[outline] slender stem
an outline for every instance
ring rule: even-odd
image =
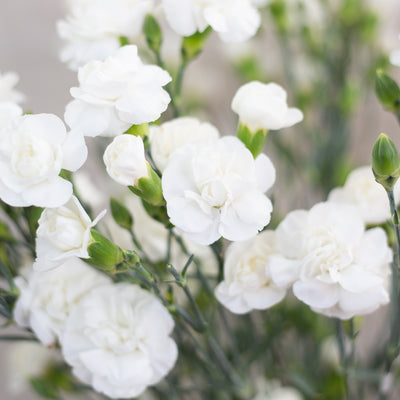
[[[0,271],[3,275],[4,277],[7,281],[12,292],[14,292],[18,290],[14,282],[14,280],[11,272],[7,265],[0,260]]]
[[[345,342],[345,335],[343,329],[343,324],[341,320],[337,319],[335,321],[336,329],[336,333],[338,344],[341,361],[343,368],[343,380],[345,392],[345,399],[351,400],[349,392],[348,371],[349,367],[348,363],[349,359],[346,353]]]

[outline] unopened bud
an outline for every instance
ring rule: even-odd
[[[381,133],[374,145],[372,152],[372,167],[375,178],[375,180],[379,183],[388,191],[392,191],[395,184],[400,175],[400,159],[394,143],[387,135]]]
[[[160,27],[156,19],[149,13],[145,18],[143,27],[143,31],[145,35],[147,43],[150,49],[156,53],[160,52],[162,41],[162,32]]]
[[[190,36],[183,38],[181,52],[183,60],[185,63],[194,58],[200,54],[203,48],[208,37],[212,30],[210,26],[202,32],[198,32]]]
[[[381,70],[378,70],[376,73],[375,90],[378,98],[385,109],[392,112],[399,113],[400,111],[400,89],[396,82]]]
[[[124,205],[114,198],[110,197],[110,206],[112,215],[114,220],[118,225],[124,229],[131,231],[132,230],[133,222],[133,218],[131,214],[127,208]]]

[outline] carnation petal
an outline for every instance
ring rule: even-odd
[[[73,130],[67,134],[67,137],[63,145],[63,161],[62,168],[75,172],[77,170],[85,163],[88,154],[88,150],[83,136],[79,130]]]
[[[276,178],[276,173],[275,168],[273,164],[269,158],[264,154],[260,154],[255,160],[255,166],[257,182],[260,190],[265,193],[274,183]]]
[[[293,286],[293,292],[296,297],[308,305],[312,307],[321,308],[327,308],[331,307],[337,303],[339,299],[339,294],[340,292],[338,286],[334,284],[329,285],[315,280],[305,281],[296,281]]]

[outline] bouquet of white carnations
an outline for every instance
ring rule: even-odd
[[[399,281],[400,229],[396,205],[400,198],[400,159],[393,141],[381,133],[372,150],[372,165],[355,169],[348,154],[353,120],[375,75],[376,93],[383,106],[400,120],[400,88],[383,70],[388,67],[388,57],[381,53],[378,40],[379,15],[361,0],[313,1],[289,0],[67,0],[68,15],[56,26],[64,43],[60,58],[78,73],[78,85],[69,90],[73,99],[66,105],[64,121],[55,115],[24,112],[20,105],[23,96],[14,89],[18,77],[13,73],[0,74],[0,311],[4,324],[0,340],[16,341],[9,364],[42,398],[204,400],[398,399],[400,391],[400,288]],[[235,89],[229,92],[229,77],[212,85],[212,93],[229,93],[232,113],[226,118],[237,121],[237,129],[225,128],[225,136],[205,118],[224,112],[212,99],[196,99],[196,87],[205,85],[213,72],[203,71],[194,79],[185,80],[185,73],[200,54],[210,51],[223,56],[236,72]],[[270,79],[284,82],[298,108],[288,107],[286,90]],[[104,164],[87,166],[87,156],[101,154]],[[286,135],[273,132],[296,125],[297,133]],[[272,35],[276,53],[262,51]],[[364,320],[364,316],[386,305],[385,312]],[[364,340],[374,326],[378,340]],[[171,54],[171,42],[179,42],[179,53]],[[398,63],[398,53],[392,52],[391,62]],[[210,40],[218,49],[205,48]],[[265,147],[277,166],[263,152]]]

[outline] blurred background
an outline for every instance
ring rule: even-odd
[[[276,197],[282,199],[281,212],[298,207],[309,207],[315,202],[325,198],[329,188],[342,183],[347,172],[354,167],[369,164],[372,145],[380,132],[386,132],[400,146],[399,126],[393,115],[383,110],[376,99],[373,88],[375,67],[383,66],[395,78],[400,79],[400,67],[389,67],[387,59],[389,52],[400,47],[400,0],[387,0],[353,1],[363,5],[356,8],[357,16],[352,9],[339,20],[332,19],[329,14],[320,14],[318,0],[308,0],[306,7],[296,9],[292,15],[283,15],[279,8],[280,1],[274,1],[277,7],[265,11],[264,24],[257,38],[243,46],[224,46],[216,36],[212,36],[200,58],[189,67],[184,83],[184,97],[193,113],[211,121],[225,134],[235,134],[237,120],[230,108],[231,99],[238,87],[246,80],[257,79],[265,81],[274,80],[287,89],[291,105],[302,109],[306,116],[303,126],[279,132],[278,138],[273,131],[266,151],[276,164],[282,164]],[[15,71],[21,77],[17,89],[26,96],[24,108],[35,113],[54,113],[62,118],[65,106],[70,99],[69,89],[77,84],[76,74],[60,62],[58,56],[61,44],[56,31],[56,21],[65,17],[66,10],[61,0],[0,0],[0,72]],[[12,343],[0,342],[0,400],[36,399],[35,395],[25,391],[13,374],[12,366],[30,362],[22,350],[12,355],[16,365],[9,363],[10,351],[18,346]],[[334,142],[344,146],[338,177],[331,172],[326,154]],[[177,38],[171,33],[164,42],[172,41],[171,49],[164,49],[167,61],[173,66]],[[321,141],[315,148],[320,154],[310,153],[310,145],[328,130],[331,143]],[[312,160],[306,172],[293,174],[293,170],[302,158]],[[288,185],[300,195],[287,196]],[[358,28],[359,36],[353,35],[355,24],[361,24]],[[364,340],[368,342],[374,333],[370,331]],[[335,140],[335,129],[343,136]],[[339,2],[319,0],[323,4]],[[316,190],[304,190],[311,184]],[[322,177],[327,177],[331,180],[322,182]]]

